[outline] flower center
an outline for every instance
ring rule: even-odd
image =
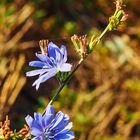
[[[44,135],[44,140],[49,140],[49,136],[50,134],[49,129],[46,129]]]
[[[44,140],[53,140],[54,137],[49,129],[46,129],[44,135]]]

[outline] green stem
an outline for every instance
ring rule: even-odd
[[[107,26],[98,38],[100,41],[102,38],[109,29],[110,24],[109,22]],[[114,15],[115,17],[118,11],[118,9],[116,9],[114,13]]]
[[[109,23],[106,28],[104,30],[100,35],[98,38],[100,41],[102,38],[108,30],[109,28]]]
[[[80,66],[86,58],[88,55],[86,57],[82,58],[81,59],[74,69],[72,71],[68,76],[65,81],[61,84],[58,90],[55,94],[51,100],[48,105],[50,105],[55,101],[57,97],[64,87],[69,81],[75,72]],[[99,44],[98,43],[106,33],[108,30],[109,32],[109,28],[110,24],[109,22],[107,26],[97,39],[97,43],[95,45]],[[117,14],[118,10],[119,9],[116,9],[113,16],[115,16]],[[46,110],[46,108],[43,113],[44,114]]]
[[[58,90],[52,98],[48,105],[50,105],[55,101],[57,97],[64,87],[69,81],[75,72],[80,66],[86,58],[87,56],[85,58],[80,60],[79,62],[69,75],[66,79],[60,86]],[[100,40],[108,30],[109,26],[110,25],[108,25],[101,34],[98,38]],[[46,108],[43,113],[44,114],[46,110]]]
[[[72,77],[74,73],[80,66],[84,60],[85,59],[81,59],[74,69],[73,69],[69,75],[66,79],[60,86],[58,90],[55,94],[51,100],[48,105],[50,105],[55,101],[57,97],[64,87],[69,81]],[[43,114],[44,114],[46,110],[44,110]]]
[[[58,90],[52,98],[48,105],[50,105],[55,101],[57,97],[64,87],[69,81],[73,75],[74,73],[80,66],[86,58],[87,56],[85,58],[80,60],[79,62],[69,75],[66,79],[60,86]],[[110,25],[108,25],[98,38],[100,40],[108,30],[109,26]],[[44,114],[46,110],[44,110],[43,114]]]
[[[54,101],[58,95],[62,90],[64,87],[69,81],[76,70],[77,70],[84,60],[82,58],[79,62],[69,75],[66,79],[61,85],[58,90],[53,97],[49,103],[50,106]]]

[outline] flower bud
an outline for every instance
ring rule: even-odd
[[[88,53],[88,48],[87,50],[88,46],[87,48],[88,44],[87,46],[87,40],[86,35],[80,36],[75,35],[71,37],[71,40],[74,46],[77,53],[80,53],[78,54],[82,57],[80,58],[85,58]]]
[[[116,0],[115,5],[116,3],[116,10],[115,14],[111,17],[109,19],[109,31],[115,30],[118,29],[119,25],[124,21],[127,19],[128,15],[129,14],[125,14],[124,10],[122,10],[122,7],[126,6],[124,5],[123,4],[123,0]]]
[[[48,40],[41,40],[40,39],[39,44],[41,51],[42,54],[46,54],[47,56],[48,52],[47,48],[48,44]]]
[[[92,37],[89,43],[88,48],[88,53],[91,53],[96,45],[98,44],[99,40],[96,36],[92,36]]]

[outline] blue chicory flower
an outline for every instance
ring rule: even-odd
[[[49,105],[46,110],[45,114],[43,115],[42,115],[39,113],[34,113],[34,120],[29,114],[25,119],[30,129],[30,134],[34,136],[32,139],[33,140],[70,140],[74,139],[74,133],[71,131],[70,130],[72,127],[72,122],[69,122],[70,117],[66,114],[63,114],[60,110],[55,116],[54,111],[54,107],[51,105]]]
[[[33,84],[33,86],[36,86],[36,90],[38,90],[40,83],[42,83],[49,79],[50,78],[56,75],[59,71],[62,72],[67,72],[71,71],[72,64],[66,63],[67,59],[67,51],[65,46],[63,45],[62,44],[60,48],[54,44],[55,43],[49,42],[47,50],[49,51],[45,54],[40,54],[36,53],[36,56],[41,60],[39,61],[32,61],[28,64],[31,66],[41,68],[39,69],[30,71],[26,73],[26,76],[34,76],[39,75],[39,77]]]

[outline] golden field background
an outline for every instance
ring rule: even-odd
[[[31,1],[21,0],[7,0],[0,2],[0,113],[0,120],[4,119],[6,114],[8,114],[11,120],[12,128],[20,129],[23,125],[25,123],[24,118],[27,114],[33,114],[34,111],[42,111],[45,107],[55,91],[57,90],[58,85],[56,79],[54,78],[41,85],[40,89],[36,92],[34,87],[31,86],[33,82],[36,78],[29,78],[25,77],[25,73],[31,69],[28,65],[28,62],[36,59],[34,54],[39,50],[38,41],[41,39],[48,39],[58,45],[63,44],[67,46],[69,58],[69,62],[75,65],[79,58],[74,49],[70,40],[70,37],[74,34],[82,35],[85,34],[91,35],[100,33],[108,23],[108,19],[113,13],[115,9],[114,1],[104,0],[56,0],[52,1],[46,0],[35,0]],[[129,16],[127,21],[121,26],[121,29],[107,34],[99,45],[75,74],[67,86],[62,92],[58,99],[54,104],[56,109],[61,110],[70,115],[74,126],[73,129],[76,135],[76,139],[81,140],[140,140],[140,48],[139,50],[140,42],[140,10],[139,0],[127,0],[123,2],[127,5],[124,9]]]

